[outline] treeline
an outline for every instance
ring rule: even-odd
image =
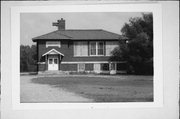
[[[30,45],[21,45],[20,48],[20,72],[33,72],[37,71],[37,64],[36,66],[37,62],[37,52],[36,45],[28,46]]]
[[[129,19],[129,22],[124,24],[123,28],[121,29],[122,35],[128,38],[128,40],[124,41],[122,41],[119,45],[119,47],[114,50],[110,59],[112,61],[123,61],[121,60],[127,61],[127,70],[128,74],[133,74],[152,75],[153,73],[153,16],[150,12],[149,14],[142,14],[142,17],[137,17]]]

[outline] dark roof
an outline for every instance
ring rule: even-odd
[[[59,30],[51,32],[47,34],[42,35],[34,38],[33,39],[34,42],[38,40],[60,40],[58,39],[65,40],[69,40],[67,39],[72,40],[111,40],[126,39],[126,38],[121,36],[121,35],[107,31],[99,29],[95,29],[97,30]]]

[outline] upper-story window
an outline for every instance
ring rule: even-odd
[[[98,51],[98,55],[104,55],[104,42],[99,42],[97,43]]]
[[[74,56],[88,56],[88,43],[85,41],[75,41],[74,44]]]
[[[60,49],[61,45],[61,42],[59,41],[46,41],[46,47],[59,47]]]
[[[104,54],[104,42],[90,42],[90,56],[103,56]]]
[[[117,41],[106,41],[106,56],[111,56],[113,54],[111,54],[114,49],[119,46]]]
[[[96,55],[96,42],[91,42],[90,45],[90,55]]]

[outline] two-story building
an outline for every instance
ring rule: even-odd
[[[110,63],[109,58],[113,49],[119,46],[119,40],[124,40],[124,39],[121,35],[100,29],[65,29],[65,20],[61,18],[61,20],[58,20],[57,23],[53,23],[53,26],[57,26],[58,28],[59,29],[50,33],[39,36],[32,39],[33,41],[37,43],[38,66],[38,72],[52,70],[56,70],[72,72],[86,72],[103,73],[107,73],[114,74],[119,72],[120,71],[124,70],[124,61],[120,62],[111,62]]]

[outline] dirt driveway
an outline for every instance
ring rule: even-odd
[[[74,93],[70,92],[67,91],[67,90],[60,88],[56,88],[49,85],[37,84],[36,84],[32,82],[31,81],[32,78],[37,78],[34,76],[21,76],[20,80],[21,85],[20,90],[20,99],[21,103],[36,103],[41,102],[39,103],[57,102],[70,102],[70,101],[74,102],[78,101],[85,102],[93,102],[93,100],[92,99],[88,99]]]
[[[57,75],[47,76],[38,76],[38,77],[34,75],[30,76],[21,76],[21,102],[42,102],[40,103],[47,102],[82,102],[152,102],[153,100],[153,76],[139,76],[127,75],[115,76],[93,75],[75,75],[61,76]]]

